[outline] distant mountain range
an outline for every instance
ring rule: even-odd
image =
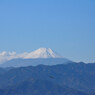
[[[89,64],[81,63],[75,64],[77,63],[73,63],[69,64],[63,64],[52,66],[47,66],[43,65],[35,66],[24,67],[14,68],[6,68],[0,69],[0,95],[53,95],[51,94],[58,95],[95,95],[95,64]]]
[[[0,67],[15,67],[28,66],[32,66],[30,65],[35,66],[41,64],[47,65],[51,65],[62,64],[71,63],[72,61],[67,59],[53,51],[52,49],[48,48],[41,48],[37,50],[29,53],[17,54],[14,52],[12,53],[8,52],[10,53],[4,52],[3,51],[0,55],[0,59],[2,64],[1,63]]]

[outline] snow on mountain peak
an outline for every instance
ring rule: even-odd
[[[0,63],[2,63],[12,59],[18,58],[27,59],[40,58],[63,58],[63,57],[53,51],[52,49],[48,48],[40,48],[34,51],[29,53],[27,52],[21,53],[23,54],[18,54],[15,52],[7,52],[5,51],[0,53]]]
[[[53,49],[47,48],[41,48],[37,49],[37,50],[30,53],[25,57],[23,58],[61,58],[63,57],[59,55],[52,50]]]

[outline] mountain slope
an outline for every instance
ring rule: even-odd
[[[36,80],[30,79],[32,80],[25,81],[19,84],[15,85],[14,85],[11,87],[7,87],[7,88],[0,91],[1,95],[87,95],[83,93],[83,92],[72,89],[64,86],[65,87],[62,87],[49,81],[45,80]]]
[[[46,65],[50,65],[63,64],[71,63],[73,62],[69,60],[64,58],[38,58],[36,59],[14,59],[6,62],[2,64],[0,64],[0,67],[21,67],[32,66],[36,66],[41,64]]]
[[[5,87],[10,86],[18,84],[24,82],[22,81],[26,81],[30,79],[37,80],[35,79],[42,80],[47,80],[55,84],[57,84],[61,86],[62,88],[65,85],[69,87],[86,93],[90,95],[93,95],[91,94],[95,93],[95,64],[91,64],[77,63],[73,63],[69,64],[64,64],[52,66],[47,66],[41,65],[34,67],[31,66],[27,67],[14,68],[10,70],[9,70],[2,75],[0,75],[0,86],[1,90],[3,88],[7,88]]]

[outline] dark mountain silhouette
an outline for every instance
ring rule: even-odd
[[[88,95],[83,93],[84,92],[79,91],[66,87],[62,87],[49,81],[45,80],[35,80],[31,79],[31,80],[26,81],[19,84],[11,87],[7,87],[6,89],[0,91],[0,95]]]
[[[22,85],[21,84],[23,85],[23,82],[31,80],[35,80],[33,81],[39,80],[39,81],[41,80],[48,81],[53,84],[56,85],[57,85],[63,88],[64,87],[72,88],[74,90],[83,92],[88,94],[89,95],[93,95],[94,92],[95,94],[95,64],[76,63],[72,63],[70,64],[62,64],[53,66],[49,66],[41,65],[33,67],[33,66],[26,67],[14,68],[9,69],[6,71],[0,74],[0,87],[1,91],[0,93],[4,91],[2,90],[3,88],[5,93],[6,92],[6,88],[9,89],[8,91],[10,91],[10,89],[11,89],[16,85],[18,85],[18,87],[16,88],[14,89],[14,93],[17,88]],[[40,89],[42,85],[40,83]],[[69,95],[73,95],[71,94],[66,94]],[[36,86],[36,81],[35,84]],[[72,94],[75,95],[77,94]],[[47,93],[46,95],[48,95]],[[50,93],[49,95],[51,95]],[[60,93],[59,95],[61,95]],[[63,95],[65,95],[64,93]],[[82,95],[81,93],[80,95]],[[44,86],[44,83],[43,84]]]

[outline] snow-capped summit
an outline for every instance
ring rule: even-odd
[[[26,52],[19,54],[18,54],[15,52],[1,52],[0,55],[0,64],[1,64],[0,66],[3,67],[15,67],[30,66],[36,66],[41,64],[46,65],[51,65],[62,64],[66,64],[72,62],[72,61],[67,59],[53,51],[52,49],[48,48],[40,48],[36,50],[31,52]]]
[[[30,53],[29,53],[25,56],[24,57],[25,59],[30,58],[63,58],[63,57],[53,51],[52,49],[48,48],[40,48],[36,50]]]
[[[22,59],[31,59],[44,58],[63,58],[63,57],[53,51],[52,49],[48,48],[40,48],[32,52],[26,52],[19,54],[18,54],[15,52],[7,52],[5,51],[0,53],[0,64],[10,60],[19,58]]]

